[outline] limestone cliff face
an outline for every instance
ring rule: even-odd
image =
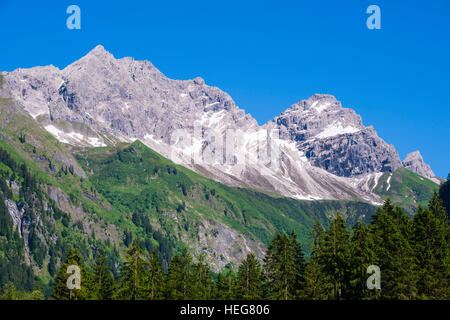
[[[236,107],[230,96],[218,88],[207,86],[201,78],[185,81],[168,79],[148,61],[137,61],[132,58],[116,59],[101,46],[98,46],[85,56],[62,70],[52,66],[27,69],[18,69],[5,75],[6,81],[14,97],[34,118],[47,119],[44,124],[50,132],[71,143],[93,145],[107,143],[104,138],[82,127],[76,128],[58,128],[58,122],[65,122],[70,124],[81,123],[100,133],[108,133],[123,139],[143,139],[147,135],[169,143],[170,135],[175,129],[192,127],[195,120],[204,113],[225,111],[223,121],[245,129],[257,125],[255,120]]]

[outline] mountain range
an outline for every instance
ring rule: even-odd
[[[239,108],[228,94],[218,88],[206,85],[203,79],[175,80],[167,78],[150,61],[138,61],[128,57],[117,59],[100,45],[85,56],[61,70],[53,66],[37,67],[0,73],[0,145],[5,155],[0,171],[12,192],[5,202],[13,227],[24,241],[24,263],[45,279],[52,279],[51,265],[60,263],[65,245],[77,243],[86,257],[92,257],[96,247],[103,247],[118,265],[131,236],[145,240],[148,248],[157,247],[167,262],[171,251],[186,245],[196,252],[205,252],[216,271],[239,262],[251,251],[260,257],[274,232],[295,229],[303,243],[307,243],[308,235],[316,219],[326,224],[335,211],[341,211],[349,223],[367,219],[387,197],[410,213],[426,202],[442,180],[435,175],[417,150],[401,161],[395,147],[381,139],[373,127],[364,125],[360,116],[352,109],[346,108],[332,95],[316,94],[291,106],[272,120],[261,126],[250,114]],[[17,170],[24,163],[37,182],[32,197],[24,198],[22,192],[27,175]]]
[[[262,126],[258,125],[255,119],[237,107],[229,95],[217,88],[207,86],[201,78],[186,81],[168,79],[148,61],[137,61],[132,58],[116,59],[101,46],[97,46],[87,55],[62,70],[52,66],[17,70],[4,74],[6,85],[17,102],[48,131],[62,142],[82,146],[102,146],[114,144],[118,141],[133,141],[138,139],[159,153],[199,172],[227,184],[249,186],[300,199],[358,199],[376,202],[380,200],[366,187],[368,180],[373,190],[380,174],[404,167],[429,179],[438,182],[430,168],[423,161],[418,151],[407,156],[403,164],[394,147],[379,138],[373,127],[364,127],[360,116],[351,109],[344,108],[333,96],[317,94],[292,106],[273,120]],[[269,139],[275,130],[279,133],[273,144],[279,144],[279,154],[266,161],[262,152],[254,152],[265,139]],[[226,130],[233,130],[239,138],[218,145],[223,151],[216,147],[217,141],[224,138]],[[182,143],[175,139],[180,130],[191,139]],[[206,161],[201,157],[208,153],[225,158]],[[197,137],[194,132],[195,124],[200,127],[200,133]],[[253,156],[258,157],[255,161],[239,161]],[[175,154],[174,149],[179,149],[185,157]],[[227,154],[226,146],[235,145]],[[197,153],[201,161],[193,161]]]

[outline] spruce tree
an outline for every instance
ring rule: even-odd
[[[45,296],[43,292],[39,289],[36,289],[30,292],[24,292],[21,298],[21,300],[45,300]]]
[[[324,300],[330,298],[330,293],[332,290],[330,276],[324,272],[324,267],[322,260],[324,245],[325,232],[319,221],[317,221],[312,230],[310,237],[310,241],[309,245],[311,254],[305,268],[304,277],[304,287],[302,295],[303,298],[311,300]]]
[[[446,210],[447,214],[447,218],[450,219],[450,174],[448,174],[447,181],[446,181],[440,185],[439,191],[439,195],[443,202],[443,206]]]
[[[227,270],[220,273],[219,273],[216,281],[215,284],[214,299],[219,300],[230,300],[234,299],[234,292],[235,278],[232,270]]]
[[[128,250],[126,260],[123,268],[121,272],[121,277],[116,298],[126,300],[138,300],[147,299],[145,294],[147,290],[146,286],[147,282],[146,279],[147,275],[146,272],[148,264],[147,258],[144,250],[140,246],[138,239],[136,237],[132,245]]]
[[[442,201],[439,197],[436,191],[435,191],[427,209],[423,210],[420,206],[413,220],[413,244],[417,265],[416,271],[418,274],[417,288],[421,298],[436,299],[450,299],[449,276],[449,269],[448,224],[448,220],[446,212],[442,205]]]
[[[334,299],[339,300],[346,298],[348,295],[348,283],[350,275],[350,251],[349,234],[344,220],[338,212],[333,220],[332,220],[328,230],[325,234],[323,245],[322,254],[320,260],[323,266],[324,273],[327,274],[333,286],[332,295]]]
[[[305,256],[302,248],[302,244],[297,240],[297,236],[294,230],[292,230],[290,236],[290,242],[292,247],[294,251],[294,264],[296,272],[296,276],[294,285],[294,289],[293,296],[299,297],[304,286],[305,279],[304,278],[306,263]]]
[[[262,271],[260,263],[257,259],[253,254],[248,254],[245,260],[241,263],[236,277],[235,296],[237,299],[254,300],[261,299],[263,298],[262,275]]]
[[[111,300],[113,296],[114,290],[114,281],[113,276],[108,266],[106,256],[104,251],[100,251],[96,258],[96,263],[94,267],[92,288],[93,292],[93,298],[97,300]]]
[[[375,253],[378,259],[381,275],[381,299],[412,299],[416,298],[416,287],[415,289],[416,276],[414,272],[415,268],[415,259],[409,237],[410,223],[402,209],[392,206],[391,202],[388,198],[382,207],[379,207],[373,216],[369,226],[374,237],[374,243]]]
[[[17,290],[15,286],[12,282],[9,282],[9,283],[5,285],[1,288],[0,295],[0,300],[19,300],[20,298],[20,294]]]
[[[353,234],[351,238],[350,250],[351,252],[351,279],[349,284],[350,286],[350,298],[359,300],[368,299],[375,299],[379,297],[379,290],[369,290],[367,287],[367,280],[370,275],[367,274],[367,268],[372,265],[378,265],[379,263],[376,256],[374,248],[374,240],[367,225],[363,222],[359,221],[353,228]]]
[[[211,298],[213,294],[214,285],[211,272],[209,267],[205,260],[207,259],[204,253],[203,253],[198,256],[198,261],[194,264],[193,269],[193,282],[194,280],[193,286],[192,299],[206,300]]]
[[[148,268],[146,282],[147,280],[146,291],[147,289],[146,295],[147,299],[154,300],[158,300],[163,298],[164,290],[163,286],[164,284],[164,274],[162,268],[161,262],[159,258],[158,252],[155,248],[151,254],[150,259],[148,264]]]
[[[194,285],[193,272],[193,266],[192,257],[185,247],[181,254],[175,255],[170,262],[170,264],[167,276],[166,287],[166,298],[176,300],[187,300],[192,298],[193,289]]]
[[[283,300],[294,299],[298,296],[298,292],[301,287],[302,280],[304,269],[304,258],[300,243],[298,243],[294,230],[289,237],[285,234],[277,234],[268,247],[264,261],[264,273],[266,281],[268,298],[272,299]]]
[[[61,265],[57,274],[55,280],[53,287],[53,297],[58,300],[86,300],[90,298],[91,294],[91,278],[89,274],[84,266],[81,262],[81,258],[79,254],[77,249],[69,248],[65,262]],[[68,269],[71,265],[79,266],[80,270],[80,289],[68,289],[67,281],[71,274],[67,273]]]

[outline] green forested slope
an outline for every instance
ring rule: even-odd
[[[413,215],[419,206],[425,207],[428,201],[432,196],[434,191],[440,187],[432,181],[404,168],[400,168],[392,173],[387,172],[383,174],[373,192],[380,195],[383,200],[390,198],[393,204],[402,208],[409,214]]]
[[[136,140],[133,144],[114,147],[93,148],[77,154],[77,158],[85,171],[92,174],[89,178],[99,193],[124,215],[128,215],[135,224],[133,231],[144,238],[149,224],[162,232],[179,249],[187,243],[199,243],[199,233],[206,221],[212,225],[216,222],[227,226],[245,235],[250,239],[267,244],[276,232],[288,232],[295,229],[303,243],[307,243],[309,233],[316,219],[327,225],[330,218],[338,211],[342,212],[351,226],[359,219],[366,220],[376,209],[372,206],[361,202],[343,201],[302,201],[281,197],[275,198],[264,193],[246,189],[229,187],[201,176],[164,158]],[[206,237],[221,237],[221,233],[213,228]]]
[[[349,228],[359,221],[368,222],[377,208],[366,203],[354,201],[302,201],[249,189],[229,187],[195,173],[168,160],[139,142],[99,148],[76,148],[60,143],[10,99],[0,98],[0,288],[11,281],[20,290],[30,291],[40,285],[48,293],[65,257],[75,248],[88,269],[92,267],[99,252],[103,252],[113,276],[119,275],[132,242],[137,239],[144,250],[151,253],[155,248],[162,261],[163,268],[166,272],[173,254],[180,254],[186,248],[197,256],[202,252],[209,266],[216,272],[228,265],[237,267],[250,251],[262,260],[266,248],[277,233],[289,233],[294,230],[308,257],[308,238],[316,222],[327,228],[338,210]],[[397,169],[389,179],[390,173],[384,174],[375,190],[383,199],[390,197],[393,203],[413,213],[419,204],[425,205],[437,185],[405,169]]]

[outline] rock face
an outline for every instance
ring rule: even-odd
[[[378,137],[373,127],[366,127],[362,124],[361,117],[351,109],[343,108],[340,102],[336,100],[334,96],[316,94],[307,100],[303,100],[292,106],[273,121],[280,130],[282,137],[295,142],[299,150],[304,152],[306,156],[312,164],[339,176],[352,177],[368,173],[392,171],[402,166],[399,156],[393,145],[389,145]]]
[[[403,162],[403,166],[408,169],[418,174],[428,178],[434,178],[435,176],[429,165],[425,163],[419,151],[415,151],[408,154]]]
[[[174,161],[212,178],[227,184],[257,188],[301,199],[357,199],[378,203],[381,199],[372,193],[366,182],[374,180],[380,172],[392,171],[402,165],[395,148],[379,138],[373,128],[363,126],[360,116],[350,109],[342,108],[341,104],[332,95],[315,95],[292,106],[272,121],[260,127],[254,118],[237,107],[229,95],[215,87],[207,86],[201,78],[190,80],[173,80],[166,77],[148,61],[138,61],[128,57],[117,60],[100,45],[83,57],[62,70],[53,66],[19,69],[3,74],[7,87],[14,100],[49,132],[63,143],[84,146],[100,146],[139,139],[151,148]]]
[[[257,125],[255,120],[236,107],[232,99],[225,93],[217,88],[206,86],[201,78],[186,81],[172,80],[167,78],[148,61],[136,61],[131,58],[116,59],[101,46],[97,46],[89,54],[62,70],[52,66],[27,69],[18,69],[6,75],[6,80],[14,96],[34,118],[44,119],[49,118],[50,122],[44,121],[45,128],[64,142],[97,146],[107,143],[104,137],[90,131],[89,128],[101,133],[110,134],[123,139],[138,138],[142,139],[147,135],[169,143],[171,132],[176,129],[190,127],[202,113],[226,111],[226,122],[232,122],[243,129]],[[90,127],[67,128],[67,124],[82,123]],[[58,126],[62,121],[65,126]]]

